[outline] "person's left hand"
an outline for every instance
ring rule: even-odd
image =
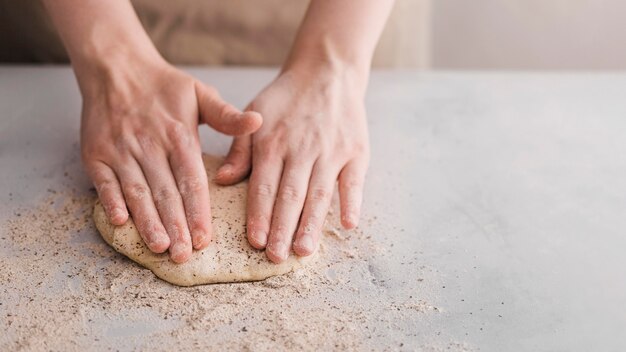
[[[252,136],[236,137],[222,167],[218,171],[215,181],[222,184],[231,184],[241,181],[252,170],[249,186],[247,213],[247,234],[250,244],[257,249],[265,248],[268,258],[277,264],[288,258],[293,243],[293,252],[304,257],[315,252],[330,204],[336,181],[339,181],[340,206],[342,223],[345,228],[357,227],[360,211],[364,179],[369,160],[369,148],[366,115],[364,105],[365,82],[362,76],[353,75],[349,70],[315,69],[291,69],[283,72],[253,100],[247,109],[261,113],[264,119],[262,127]]]

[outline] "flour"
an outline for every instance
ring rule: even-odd
[[[426,303],[416,299],[396,304],[385,300],[366,306],[354,305],[354,298],[367,293],[350,282],[349,277],[356,275],[370,275],[368,259],[380,252],[370,236],[359,230],[348,232],[339,229],[338,211],[334,212],[328,221],[340,235],[325,234],[319,260],[315,264],[288,274],[250,283],[220,284],[191,287],[177,287],[160,280],[150,272],[115,252],[98,236],[91,219],[91,211],[95,202],[95,194],[80,196],[73,192],[51,192],[36,208],[20,210],[2,226],[2,242],[11,246],[7,249],[12,255],[0,258],[0,343],[0,350],[56,350],[73,351],[94,350],[204,350],[208,349],[247,350],[371,350],[381,332],[374,329],[376,321],[400,319],[409,315],[438,314]],[[384,288],[372,282],[367,290],[382,296]]]

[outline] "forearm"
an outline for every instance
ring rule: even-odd
[[[312,0],[304,20],[301,26],[284,69],[288,69],[298,65],[321,64],[342,70],[349,69],[367,75],[375,47],[385,24],[394,1],[390,0]]]
[[[105,1],[97,0],[43,0],[44,4],[54,23],[66,48],[82,89],[85,84],[85,76],[92,76],[102,71],[109,71],[115,67],[121,70],[125,63],[140,60],[147,61],[162,60],[143,28],[135,13],[130,1],[126,0]]]

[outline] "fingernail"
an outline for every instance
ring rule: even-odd
[[[226,176],[230,176],[233,172],[232,171],[233,168],[231,164],[227,163],[220,167],[217,173],[217,177],[220,178],[222,178]]]
[[[190,250],[190,246],[186,246],[184,243],[180,242],[175,242],[170,248],[170,255],[173,261],[177,263],[180,263],[186,261],[191,251]]]
[[[253,231],[251,238],[253,240],[254,244],[258,246],[259,247],[265,247],[267,244],[267,233],[261,230],[257,230],[259,231]]]
[[[313,239],[311,235],[307,233],[304,233],[299,239],[296,245],[305,252],[308,253],[312,253],[314,250],[314,246]]]
[[[198,230],[194,230],[192,233],[192,242],[194,249],[198,249],[206,244],[208,235],[202,231]]]
[[[270,248],[270,252],[282,260],[286,259],[288,255],[288,248],[289,250],[287,243],[286,243],[282,241],[278,241]]]
[[[122,209],[116,207],[111,210],[111,221],[115,223],[121,223],[124,219],[125,215]]]
[[[160,234],[155,236],[154,240],[148,244],[148,247],[153,251],[157,253],[161,253],[165,251],[169,246],[170,242],[169,237],[165,234]]]
[[[343,223],[351,227],[356,227],[357,225],[357,221],[356,216],[352,213],[348,213],[343,216]]]

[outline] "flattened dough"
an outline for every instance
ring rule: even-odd
[[[96,203],[93,214],[96,226],[104,240],[117,251],[150,270],[158,277],[175,285],[186,286],[215,283],[250,281],[256,281],[289,272],[314,259],[313,257],[299,257],[292,253],[288,259],[280,264],[275,264],[268,260],[264,252],[256,250],[249,245],[245,233],[245,209],[247,186],[247,180],[233,186],[222,187],[211,181],[222,159],[218,157],[203,155],[204,164],[209,178],[213,224],[213,238],[211,244],[202,251],[194,251],[189,261],[182,264],[176,264],[169,259],[167,252],[163,254],[154,254],[145,246],[131,218],[122,226],[111,225],[100,202]]]

